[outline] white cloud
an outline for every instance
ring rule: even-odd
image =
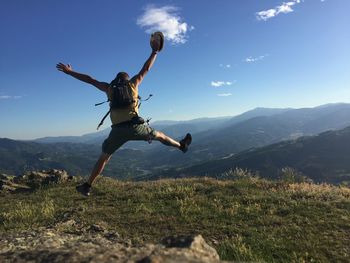
[[[231,65],[229,64],[219,64],[220,67],[225,68],[231,68]]]
[[[244,60],[245,62],[250,63],[256,62],[260,60],[263,60],[266,56],[267,58],[268,54],[264,54],[266,55],[262,55],[257,57],[251,57],[253,56],[248,57],[245,59]]]
[[[224,97],[230,96],[233,94],[231,93],[220,93],[218,94],[217,95],[217,96]]]
[[[233,83],[234,82],[226,81],[211,81],[211,86],[215,87],[228,86],[232,85]]]
[[[183,44],[186,42],[188,37],[187,33],[195,28],[189,25],[185,22],[183,22],[181,17],[177,14],[178,8],[173,6],[165,6],[161,7],[147,6],[144,12],[137,20],[137,25],[145,29],[146,33],[151,33],[155,31],[159,31],[163,32],[164,36],[168,40],[173,44]]]
[[[23,96],[18,96],[4,95],[0,95],[0,99],[18,99],[22,97]]]
[[[218,87],[223,86],[225,83],[226,82],[220,81],[211,81],[211,86]]]
[[[300,0],[293,0],[291,1],[282,3],[282,4],[273,8],[266,10],[261,11],[256,13],[256,17],[258,20],[262,20],[266,21],[271,18],[276,16],[282,13],[286,14],[294,11],[292,7],[295,5],[300,3],[302,1]]]

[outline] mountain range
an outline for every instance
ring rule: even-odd
[[[294,140],[302,136],[312,136],[330,130],[338,130],[350,125],[350,104],[338,103],[340,104],[328,104],[313,108],[293,109],[277,109],[257,108],[234,117],[210,118],[204,118],[188,121],[172,121],[154,122],[152,126],[179,140],[186,132],[191,132],[193,136],[193,142],[188,153],[184,154],[173,148],[163,146],[158,142],[154,142],[150,145],[145,142],[130,142],[114,154],[112,159],[104,172],[107,175],[116,175],[120,178],[131,178],[155,175],[178,169],[186,170],[197,165],[210,164],[224,160],[228,160],[239,153],[287,140]],[[0,172],[18,174],[27,169],[46,169],[50,168],[65,169],[72,174],[88,174],[101,150],[100,144],[109,133],[109,128],[100,132],[88,134],[81,136],[48,137],[30,141],[16,141],[8,139],[0,139]],[[202,171],[191,168],[187,171]],[[219,169],[219,165],[212,165],[215,169]]]
[[[266,111],[266,109],[256,109],[252,112],[248,112],[240,116],[234,117],[226,121],[222,126],[193,134],[193,142],[188,155],[179,155],[178,152],[171,148],[161,147],[147,151],[146,154],[151,161],[150,166],[161,166],[165,163],[169,163],[175,166],[187,166],[199,162],[217,159],[232,155],[251,148],[256,148],[279,142],[285,140],[294,139],[302,136],[315,135],[328,130],[335,130],[344,128],[350,125],[350,104],[330,104],[313,108],[297,109],[271,109]],[[267,113],[269,115],[262,115]]]
[[[350,126],[344,129],[333,131],[328,131],[315,136],[306,136],[293,140],[285,141],[259,148],[247,150],[232,156],[205,162],[182,169],[175,169],[171,170],[166,173],[161,173],[158,178],[163,177],[173,177],[180,174],[182,177],[201,176],[206,175],[215,176],[231,169],[239,168],[257,172],[261,176],[265,178],[277,179],[281,176],[283,168],[291,168],[300,175],[305,175],[317,183],[326,182],[338,184],[343,183],[350,184]]]

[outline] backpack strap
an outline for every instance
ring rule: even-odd
[[[146,98],[148,99],[143,100],[139,95],[138,97],[138,108],[140,108],[142,101],[147,101],[154,95],[152,94],[148,94],[150,95]]]
[[[111,107],[109,110],[104,116],[101,120],[97,127],[97,130],[103,125],[104,121],[110,113],[111,111]],[[138,96],[137,100],[138,98],[138,103],[137,107],[140,108],[141,104],[142,101],[148,101],[153,95],[154,94],[149,94],[149,96],[144,100],[139,96]],[[110,94],[107,94],[108,98],[108,100],[100,103],[96,103],[95,106],[98,106],[111,101],[109,97]],[[146,121],[149,126],[149,123],[150,119],[149,119]],[[135,115],[138,115],[136,111],[133,111],[137,114]],[[111,84],[109,87],[111,88]],[[110,89],[109,93],[111,91]]]
[[[108,100],[103,102],[97,103],[96,102],[95,106],[98,106],[110,101],[111,100]]]
[[[97,128],[97,131],[100,127],[101,126],[102,126],[104,121],[110,113],[112,111],[110,110],[109,110],[102,119]]]

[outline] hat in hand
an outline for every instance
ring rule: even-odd
[[[153,51],[154,51],[158,52],[162,50],[164,45],[164,36],[162,32],[157,31],[152,34],[150,40],[150,45]]]

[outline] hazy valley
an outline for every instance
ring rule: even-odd
[[[180,138],[187,132],[191,132],[194,138],[189,153],[183,154],[177,150],[166,147],[157,142],[129,142],[116,152],[103,174],[117,178],[152,179],[163,177],[194,176],[213,176],[231,168],[240,167],[258,172],[262,177],[276,178],[283,167],[291,167],[316,181],[339,183],[349,180],[349,168],[346,159],[349,155],[346,146],[349,141],[348,134],[349,129],[336,132],[350,125],[350,104],[329,104],[313,108],[297,109],[274,109],[258,108],[234,117],[196,119],[191,121],[171,121],[155,122],[152,126],[175,138]],[[26,170],[55,168],[67,170],[72,175],[88,175],[95,161],[101,150],[101,144],[109,132],[108,128],[100,132],[81,136],[41,138],[33,141],[18,141],[7,139],[0,139],[0,172],[10,174],[21,174]],[[327,131],[335,131],[313,137]]]

